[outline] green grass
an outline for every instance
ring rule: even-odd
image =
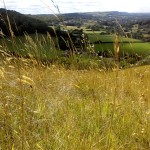
[[[122,43],[118,44],[120,45],[120,54],[123,55],[124,53],[128,53],[129,55],[131,54],[135,54],[135,53],[139,55],[144,57],[150,55],[150,44],[148,43],[131,43],[133,44],[129,43]],[[95,51],[100,51],[105,50],[112,51],[110,52],[114,53],[114,44],[112,43],[104,43],[100,44],[95,44]]]
[[[8,38],[4,39],[1,39],[0,44],[1,42],[1,49],[3,49],[3,51],[10,52],[15,52],[15,55],[24,56],[25,58],[29,58],[34,59],[40,63],[47,64],[54,64],[52,63],[59,64],[63,64],[65,68],[84,69],[89,69],[94,68],[92,69],[103,68],[110,68],[114,67],[115,63],[114,61],[107,59],[99,60],[99,58],[90,54],[85,54],[74,56],[74,58],[70,57],[69,58],[64,56],[63,51],[59,50],[59,48],[56,48],[57,43],[56,45],[57,40],[49,35],[37,34],[32,34],[34,35],[29,35],[17,37],[14,38],[13,41]],[[128,43],[120,43],[120,55],[124,57],[124,54],[136,54],[143,57],[143,58],[149,55],[150,55],[149,43],[130,43],[126,42]],[[101,35],[102,39],[106,41],[107,42],[108,41],[111,43],[107,43],[95,44],[95,52],[101,51],[105,51],[107,50],[110,54],[111,57],[114,56],[114,44],[110,42],[115,38],[111,35]],[[136,63],[138,59],[132,60],[134,59],[128,59],[130,60],[126,60],[126,62],[122,62],[120,63],[120,67],[124,67],[128,66],[129,67],[131,63]]]
[[[38,60],[45,61],[55,59],[53,60],[57,59],[58,56],[61,55],[61,51],[57,48],[57,50],[55,46],[56,44],[57,39],[52,37],[48,34],[49,35],[41,34],[34,34],[30,35],[27,35],[15,37],[13,40],[10,38],[0,39],[0,44],[3,50],[9,53],[9,52],[11,53],[15,52],[14,53],[20,56],[26,57],[30,57],[34,58]]]
[[[85,29],[84,32],[87,34],[100,34],[100,33],[105,31],[101,30],[103,31],[89,31]]]
[[[119,37],[118,40],[121,43],[119,44],[120,50],[120,54],[123,55],[125,53],[131,55],[131,54],[135,54],[135,53],[139,55],[140,56],[144,57],[150,55],[150,43],[146,43],[136,39],[121,37]],[[114,53],[114,35],[102,35],[94,33],[92,34],[88,34],[89,40],[92,43],[100,40],[102,43],[97,44],[93,44],[95,45],[95,50],[96,52],[101,51],[107,51],[105,50],[112,52],[110,53]]]
[[[20,54],[24,56],[28,56],[28,54],[29,54],[38,59],[44,60],[53,59],[55,60],[63,53],[55,47],[57,44],[57,40],[54,38],[48,35],[38,34],[32,34],[34,35],[29,35],[17,37],[13,41],[9,38],[5,39],[0,39],[0,45],[2,45],[3,49],[6,49],[6,51],[14,52]],[[143,57],[150,55],[150,44],[148,43],[144,43],[139,40],[128,38],[123,37],[119,37],[120,47],[120,54],[123,55],[124,53],[128,53],[129,55],[135,53]],[[102,35],[96,33],[92,33],[88,34],[88,35],[90,43],[100,40],[104,43],[99,44],[95,44],[95,50],[96,52],[105,50],[110,51],[111,51],[112,54],[114,51],[114,43],[113,45],[114,39],[114,35]]]
[[[88,35],[90,42],[94,42],[100,40],[103,42],[114,42],[114,35],[101,35],[98,33],[94,33],[96,32],[92,33],[88,34]],[[142,42],[139,40],[130,38],[120,37],[119,36],[119,40],[118,38],[119,42]]]
[[[1,91],[0,98],[0,149],[25,150],[31,149],[33,150],[66,149],[77,150],[106,149],[111,150],[122,149],[120,150],[133,149],[148,150],[150,142],[150,122],[149,118],[150,110],[150,103],[149,99],[150,95],[149,91],[150,87],[149,76],[150,78],[150,66],[121,70],[105,71],[107,70],[86,70],[82,71],[76,70],[67,70],[62,66],[53,65],[49,67],[38,65],[35,60],[22,59],[14,59],[9,57],[0,62],[0,87]]]

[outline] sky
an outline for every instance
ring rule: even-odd
[[[83,12],[94,12],[111,11],[130,12],[150,12],[150,0],[0,0],[0,8],[4,8],[5,7],[10,10],[14,10],[24,14],[51,14],[64,13]],[[4,3],[5,1],[5,5]]]

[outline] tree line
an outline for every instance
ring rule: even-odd
[[[0,11],[0,36],[4,35],[6,36],[10,36],[10,30],[11,30],[12,30],[15,35],[23,35],[25,33],[32,34],[36,32],[40,33],[44,33],[48,32],[52,34],[54,34],[54,32],[52,28],[48,27],[48,24],[46,22],[33,18],[30,17],[26,15],[24,15],[18,12],[10,10],[8,10],[1,8]],[[10,26],[12,28],[10,29]]]

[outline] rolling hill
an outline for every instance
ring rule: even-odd
[[[25,33],[31,34],[36,32],[41,33],[46,33],[47,31],[51,33],[53,33],[53,29],[48,27],[48,24],[46,22],[39,20],[35,18],[32,18],[28,16],[15,11],[3,9],[1,7],[0,12],[0,26],[1,32],[0,36],[4,35],[9,36],[10,36],[11,32],[10,34],[11,29],[15,35],[21,35]]]

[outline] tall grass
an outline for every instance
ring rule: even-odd
[[[88,70],[90,71],[67,70],[63,67],[55,65],[49,67],[39,66],[32,64],[25,59],[21,59],[15,63],[9,58],[1,62],[0,75],[1,81],[0,85],[1,91],[0,114],[0,148],[3,149],[56,149],[133,149],[141,149],[145,150],[149,149],[150,133],[149,111],[150,107],[149,98],[150,96],[149,91],[150,87],[149,80],[150,73],[149,70],[149,66],[142,67],[123,70],[115,70],[110,72],[104,71]],[[118,71],[117,80],[116,77],[116,71]],[[18,73],[18,63],[20,64]]]
[[[56,48],[51,36],[48,33],[47,36],[39,35],[33,36],[25,35],[24,41],[20,40],[20,45],[18,45],[14,36],[9,48],[5,42],[1,44],[0,77],[0,149],[5,150],[38,150],[62,149],[81,150],[94,150],[98,149],[107,150],[130,150],[134,149],[139,150],[148,150],[150,146],[150,95],[149,91],[150,87],[149,76],[150,78],[150,66],[136,67],[136,68],[120,70],[118,63],[118,56],[119,50],[116,35],[116,41],[114,44],[116,62],[113,62],[112,69],[107,70],[105,65],[100,68],[100,62],[91,56],[86,55],[82,56],[76,56],[68,58],[62,56],[60,50]]]

